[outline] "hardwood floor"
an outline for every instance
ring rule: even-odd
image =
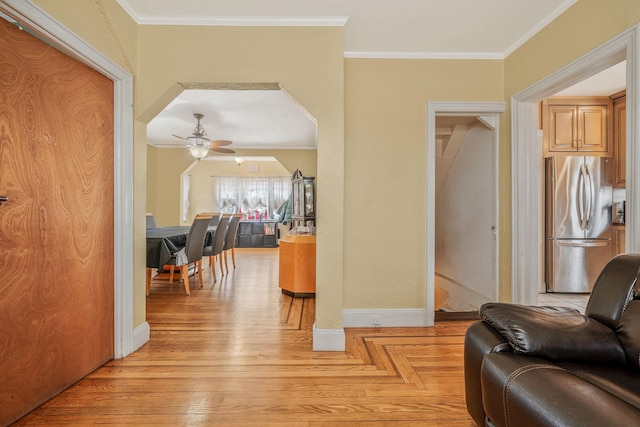
[[[373,426],[475,426],[465,408],[463,372],[463,335],[470,322],[440,322],[433,328],[383,328],[347,329],[347,352],[312,352],[312,337],[315,298],[295,299],[282,294],[278,286],[278,249],[236,249],[236,269],[214,283],[208,267],[204,276],[204,287],[200,288],[196,277],[191,276],[191,296],[185,296],[183,285],[154,280],[147,302],[148,318],[151,328],[151,341],[126,359],[111,361],[78,383],[18,421],[17,426],[61,425],[236,426]]]

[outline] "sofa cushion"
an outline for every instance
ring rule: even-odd
[[[627,358],[627,362],[637,370],[640,370],[640,300],[631,300],[621,317],[617,329],[617,334],[624,348]]]
[[[608,427],[640,425],[640,410],[593,384],[559,366],[541,359],[507,353],[492,353],[486,355],[482,366],[481,379],[484,407],[487,415],[496,426],[508,426],[529,427],[552,426]]]
[[[482,306],[480,312],[482,318],[499,332],[513,348],[514,353],[523,354],[544,358],[554,361],[579,361],[603,363],[624,363],[626,357],[620,341],[613,330],[595,320],[580,314],[577,310],[568,308],[528,306],[502,303],[487,303]]]
[[[640,409],[640,374],[624,365],[616,366],[597,364],[590,364],[567,362],[558,362],[557,365],[577,376],[602,389],[635,407]]]

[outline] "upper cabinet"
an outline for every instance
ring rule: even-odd
[[[556,97],[544,100],[542,104],[542,121],[545,157],[556,155],[571,155],[575,154],[613,157],[613,125],[612,120],[613,102],[610,97]]]
[[[626,187],[626,90],[611,96],[613,100],[613,141],[614,151],[613,174],[613,186],[620,188]]]

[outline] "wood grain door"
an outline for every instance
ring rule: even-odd
[[[18,418],[113,358],[113,82],[100,74],[0,18],[0,194],[10,199],[0,207],[0,425],[5,425]]]

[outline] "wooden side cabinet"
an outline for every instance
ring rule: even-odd
[[[611,157],[613,153],[612,133],[613,129],[612,118],[613,103],[610,97],[555,97],[543,101],[543,137],[545,144],[545,157],[560,154],[570,155],[579,153],[581,154]]]
[[[614,187],[622,188],[626,188],[626,90],[620,93],[612,95],[613,103],[613,146],[614,151],[613,174],[613,181],[612,183]]]
[[[296,297],[309,297],[315,295],[316,285],[316,235],[301,235],[293,231],[285,236],[280,242],[279,257],[279,285],[283,293]]]

